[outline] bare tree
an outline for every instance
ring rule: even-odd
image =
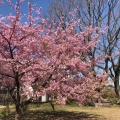
[[[119,77],[120,75],[120,55],[114,55],[118,52],[120,52],[120,1],[118,0],[73,0],[53,0],[53,1],[50,5],[50,10],[44,15],[50,19],[54,20],[56,23],[62,20],[64,21],[64,23],[70,20],[70,16],[69,12],[76,12],[75,16],[75,19],[80,19],[81,25],[84,27],[82,28],[89,26],[98,27],[102,29],[104,29],[105,25],[107,27],[108,25],[108,29],[106,29],[105,33],[100,36],[99,38],[101,42],[99,43],[95,49],[91,49],[91,52],[90,53],[93,59],[96,55],[106,56],[104,55],[109,55],[110,57],[105,58],[102,64],[99,63],[93,68],[95,72],[95,67],[102,70],[102,69],[109,73],[109,79],[112,79],[114,84],[115,91],[118,98],[120,99]],[[79,28],[80,31],[84,31],[85,30],[80,27]],[[91,39],[89,38],[85,39],[89,41]],[[64,26],[65,28],[65,23]]]

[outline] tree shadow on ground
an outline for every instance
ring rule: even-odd
[[[103,118],[100,117],[102,116],[91,114],[90,114],[83,112],[77,113],[79,112],[75,112],[61,111],[28,111],[30,112],[26,112],[24,116],[23,114],[21,120],[106,120]],[[14,115],[12,114],[7,117],[1,120],[14,120]]]

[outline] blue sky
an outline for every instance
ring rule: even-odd
[[[52,0],[30,0],[34,3],[32,4],[36,4],[37,7],[42,7],[41,15],[42,14],[43,14],[45,10],[46,12],[49,8],[49,5]],[[4,4],[5,5],[1,5],[0,8],[0,15],[5,16],[11,13],[13,13],[13,12],[10,8],[10,7],[6,1],[7,0],[3,0]],[[21,10],[23,13],[27,13],[28,9],[28,8],[27,4],[29,0],[24,0],[24,4],[23,2]],[[15,4],[15,2],[18,0],[11,0],[12,3]]]

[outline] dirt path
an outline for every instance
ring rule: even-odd
[[[98,115],[99,117],[97,118],[104,118],[106,120],[120,120],[120,106],[116,106],[118,107],[97,107],[99,108],[91,107],[85,107],[77,108],[75,109],[74,107],[73,111],[84,112],[88,114],[94,115]]]

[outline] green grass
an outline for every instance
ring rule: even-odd
[[[55,107],[56,111],[53,111],[51,105],[48,103],[45,104],[37,105],[30,104],[28,107],[28,108],[27,112],[26,112],[21,120],[120,120],[120,108],[119,106],[105,107],[90,107],[86,106],[80,107],[76,105],[67,105],[63,106],[59,105],[55,105]],[[11,113],[6,119],[9,120],[14,120],[14,114],[13,114],[15,109],[13,105],[12,105],[10,109]],[[1,111],[5,109],[2,107],[0,107],[0,113],[1,119],[3,114]]]

